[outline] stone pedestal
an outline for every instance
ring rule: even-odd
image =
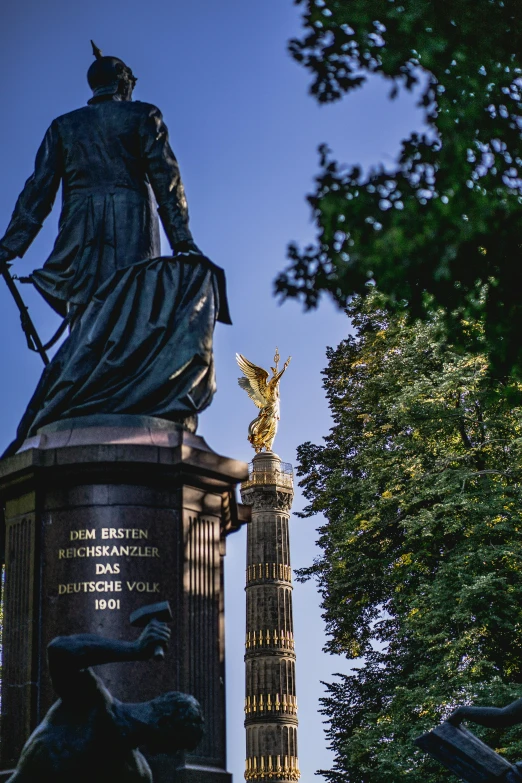
[[[155,418],[111,416],[64,421],[46,428],[25,443],[20,453],[0,463],[0,496],[4,507],[6,579],[4,609],[1,745],[3,773],[14,767],[24,742],[54,700],[47,669],[46,648],[50,640],[60,634],[96,633],[119,639],[132,639],[140,632],[129,625],[129,613],[144,605],[169,599],[174,614],[172,641],[164,662],[112,664],[96,669],[114,695],[122,701],[143,701],[173,689],[193,694],[202,704],[206,722],[206,735],[197,750],[184,758],[163,756],[150,759],[156,783],[175,782],[230,783],[226,772],[223,560],[226,536],[246,520],[246,511],[235,502],[235,486],[248,475],[246,464],[215,454],[201,438]]]

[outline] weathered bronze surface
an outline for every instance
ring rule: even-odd
[[[67,339],[44,372],[19,426],[16,440],[7,450],[6,455],[14,453],[26,437],[34,435],[41,426],[66,418],[101,414],[143,414],[182,422],[207,407],[211,402],[215,389],[212,337],[216,315],[215,274],[209,264],[168,258],[159,258],[142,262],[113,276],[93,297]]]
[[[280,417],[280,403],[279,386],[280,380],[290,362],[291,356],[287,359],[282,370],[278,372],[278,366],[280,357],[277,348],[274,358],[275,367],[271,367],[273,377],[269,379],[269,373],[262,368],[255,365],[240,354],[236,354],[236,361],[246,377],[238,379],[239,386],[244,389],[257,407],[261,409],[259,415],[249,424],[248,439],[258,454],[264,449],[270,452],[277,432],[278,424]]]
[[[167,129],[157,106],[131,99],[136,77],[118,58],[105,57],[95,48],[96,60],[88,71],[93,94],[89,105],[54,119],[36,156],[35,168],[18,199],[9,227],[0,241],[0,263],[24,256],[50,211],[61,183],[63,199],[58,236],[48,261],[31,275],[32,283],[55,310],[68,319],[72,334],[47,368],[24,417],[11,452],[19,446],[22,439],[42,425],[61,418],[99,413],[145,414],[182,421],[209,406],[215,389],[211,339],[216,319],[229,323],[223,272],[203,256],[193,240],[188,223],[188,209],[178,165],[169,143]],[[175,258],[161,258],[156,205]]]
[[[522,698],[503,708],[464,706],[457,708],[447,720],[433,730],[417,738],[414,743],[467,783],[522,783],[522,763],[513,765],[476,737],[468,730],[460,725],[464,719],[491,728],[505,728],[522,723]]]
[[[98,781],[102,783],[149,783],[153,780],[150,767],[138,747],[147,747],[154,752],[195,749],[203,734],[203,719],[200,706],[192,696],[177,692],[166,693],[148,702],[136,703],[123,703],[114,698],[90,667],[105,664],[147,660],[153,657],[158,645],[164,648],[168,643],[171,632],[165,623],[152,618],[137,640],[132,642],[108,639],[97,635],[85,634],[56,637],[48,646],[49,671],[54,689],[59,699],[51,708],[26,743],[15,771],[8,783],[36,783],[45,780],[61,783]]]

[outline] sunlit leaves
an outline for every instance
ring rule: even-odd
[[[445,338],[443,315],[434,311],[428,321],[409,326],[404,313],[390,317],[382,307],[382,298],[372,287],[365,300],[355,300],[348,312],[358,332],[330,353],[324,381],[334,424],[322,447],[305,443],[299,450],[301,484],[310,503],[305,514],[323,513],[327,522],[318,530],[322,556],[300,575],[318,579],[328,632],[327,650],[350,657],[365,656],[364,666],[330,686],[323,706],[336,759],[327,779],[345,783],[443,783],[446,772],[414,748],[413,739],[440,721],[459,702],[502,704],[522,694],[522,411],[511,400],[521,401],[518,384],[491,383],[486,356],[454,349]],[[510,758],[522,758],[522,733],[515,729],[502,735],[490,732],[483,735]],[[480,346],[481,324],[468,319],[462,333]]]

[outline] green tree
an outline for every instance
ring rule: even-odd
[[[521,183],[522,33],[517,0],[294,0],[304,7],[304,35],[290,43],[291,54],[313,74],[311,91],[320,102],[336,101],[377,74],[390,81],[392,98],[402,88],[419,90],[427,129],[404,140],[399,158],[390,171],[381,166],[363,175],[360,169],[340,166],[326,146],[322,147],[316,192],[309,197],[317,230],[317,243],[306,248],[290,247],[291,266],[276,280],[276,290],[285,297],[301,297],[307,307],[315,307],[323,290],[343,307],[353,294],[365,295],[368,279],[374,279],[392,309],[407,301],[411,317],[426,317],[426,292],[451,315],[452,339],[465,343],[467,338],[459,331],[459,318],[472,318],[483,311],[487,346],[499,376],[514,366],[522,373],[522,322]],[[478,288],[487,294],[478,301]]]
[[[298,575],[301,579],[316,578],[321,591],[328,638],[326,650],[353,659],[364,658],[351,673],[329,685],[323,708],[336,761],[333,770],[324,773],[329,781],[349,783],[443,783],[448,773],[413,746],[413,739],[438,723],[460,703],[503,705],[522,695],[522,410],[512,406],[508,392],[517,386],[490,382],[486,357],[454,350],[444,339],[444,318],[436,311],[424,322],[408,325],[405,314],[389,315],[382,307],[382,298],[373,290],[364,298],[355,298],[348,311],[357,333],[329,351],[324,383],[334,423],[324,445],[303,444],[298,451],[300,481],[309,504],[303,515],[323,514],[327,522],[318,530],[322,557]],[[499,733],[478,728],[475,732],[510,759],[522,760],[522,727]],[[468,322],[466,332],[480,342],[480,324]]]

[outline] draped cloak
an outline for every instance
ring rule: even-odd
[[[216,318],[230,324],[223,271],[201,256],[161,258],[158,211],[171,246],[192,238],[188,225],[188,209],[177,162],[169,143],[167,130],[158,107],[138,101],[115,101],[109,97],[58,118],[51,124],[38,151],[33,175],[27,180],[0,246],[12,257],[24,255],[51,209],[61,182],[62,204],[57,240],[45,265],[30,275],[36,288],[59,314],[80,313],[66,342],[46,369],[19,428],[18,438],[35,432],[40,425],[66,417],[99,413],[133,413],[175,418],[199,412],[210,404],[215,388],[212,354],[212,334]]]

